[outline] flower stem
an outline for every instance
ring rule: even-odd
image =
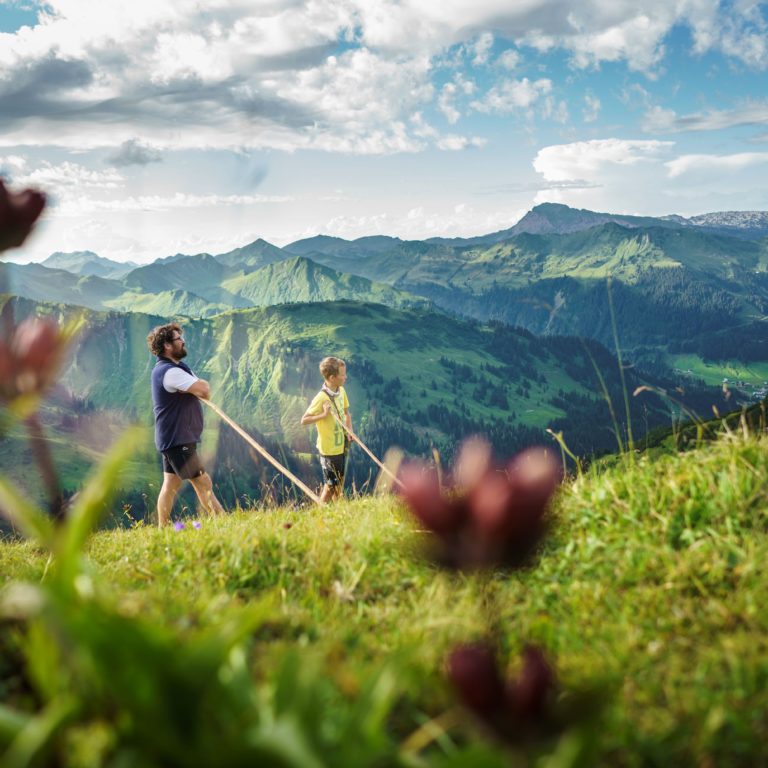
[[[49,513],[55,521],[62,522],[65,516],[63,496],[47,439],[46,438],[38,414],[34,413],[24,419],[33,453],[45,486],[48,498]]]

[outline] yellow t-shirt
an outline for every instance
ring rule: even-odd
[[[333,416],[338,415],[343,423],[346,412],[349,408],[349,402],[344,387],[340,387],[338,396],[333,399],[333,403],[327,417],[315,423],[318,431],[317,446],[319,454],[328,456],[342,454],[344,450],[344,442],[345,432]],[[327,394],[321,390],[312,400],[308,409],[309,415],[319,415],[323,410],[323,403],[331,400]]]

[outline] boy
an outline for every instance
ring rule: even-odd
[[[326,357],[319,363],[319,369],[324,381],[322,388],[313,399],[301,419],[301,425],[316,424],[318,433],[317,447],[323,473],[324,483],[320,498],[324,503],[341,496],[343,489],[345,461],[348,439],[337,419],[345,424],[348,430],[352,433],[352,425],[349,403],[344,386],[346,379],[346,366],[343,360],[335,357]]]

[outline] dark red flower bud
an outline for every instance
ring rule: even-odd
[[[543,510],[546,506],[562,478],[562,469],[560,463],[555,457],[553,452],[544,448],[531,448],[521,453],[512,460],[508,467],[509,478],[514,490],[517,503],[523,510]]]
[[[547,706],[550,702],[555,688],[555,674],[540,648],[528,645],[523,652],[523,665],[517,679],[510,682],[507,691],[507,701],[511,712],[515,718],[528,721],[540,721],[547,716]]]
[[[469,497],[469,502],[472,519],[475,527],[481,536],[490,539],[505,535],[512,524],[513,510],[513,489],[505,473],[490,471],[478,483]]]
[[[35,222],[40,215],[45,205],[45,197],[42,193],[28,189],[18,193],[9,192],[0,178],[0,251],[20,246],[25,240],[31,231]]]
[[[51,319],[31,317],[25,320],[15,329],[9,344],[0,342],[0,398],[9,401],[23,395],[41,395],[55,379],[66,347],[56,322]]]
[[[12,381],[13,377],[14,363],[14,358],[11,350],[9,346],[4,340],[0,339],[0,393],[5,394],[7,388],[7,384]]]
[[[454,464],[453,479],[457,488],[464,491],[470,491],[476,487],[489,471],[491,467],[491,446],[486,440],[480,437],[470,437],[463,442]]]
[[[400,476],[404,486],[401,493],[413,513],[423,524],[427,529],[439,534],[446,534],[455,529],[460,522],[461,511],[443,495],[436,470],[424,467],[417,463],[411,463],[402,468]]]
[[[448,660],[448,677],[456,689],[463,704],[485,720],[501,712],[505,705],[505,697],[504,682],[499,670],[494,650],[486,645],[477,643],[459,646],[452,651]]]

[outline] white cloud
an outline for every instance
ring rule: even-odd
[[[16,173],[23,172],[27,166],[27,159],[18,155],[8,155],[6,156],[0,156],[0,174],[8,174],[13,179]]]
[[[643,123],[643,129],[648,132],[716,131],[743,125],[761,125],[768,126],[768,101],[752,101],[730,110],[711,110],[680,116],[673,110],[657,106],[653,107],[646,112]]]
[[[618,168],[622,169],[642,163],[657,163],[674,146],[673,142],[611,139],[604,139],[545,147],[538,152],[533,162],[534,169],[548,181],[594,180],[607,168]]]
[[[38,25],[0,36],[0,100],[5,124],[0,146],[53,144],[73,148],[117,147],[138,137],[154,148],[312,148],[330,151],[375,153],[419,150],[429,144],[408,133],[408,115],[427,109],[434,99],[434,67],[453,45],[465,50],[464,65],[484,66],[490,62],[495,41],[559,48],[570,52],[574,67],[592,67],[606,61],[625,61],[631,69],[652,73],[664,55],[664,38],[675,25],[691,26],[697,52],[717,49],[756,68],[768,66],[763,6],[742,0],[720,5],[716,0],[648,0],[639,6],[626,0],[586,0],[578,4],[560,0],[528,0],[524,4],[497,0],[218,0],[207,4],[192,0],[48,0]],[[502,81],[475,103],[481,111],[502,113],[527,108],[549,91],[547,79]],[[509,48],[492,63],[511,71],[521,64],[518,52]],[[453,123],[463,108],[441,93],[440,108]],[[551,113],[563,116],[562,107],[555,105]]]
[[[438,100],[438,108],[443,114],[451,125],[455,124],[462,115],[456,105],[456,100],[466,96],[470,96],[475,92],[477,87],[474,81],[463,76],[461,72],[456,72],[453,77],[453,81],[443,85]]]
[[[547,96],[544,100],[542,111],[542,116],[547,119],[551,119],[560,124],[566,124],[569,119],[569,113],[567,103],[563,100],[558,101],[551,96]]]
[[[475,66],[481,66],[488,63],[490,53],[494,40],[492,33],[485,32],[480,35],[475,43],[470,48],[474,55],[471,63]]]
[[[15,182],[19,185],[40,188],[54,194],[68,194],[73,190],[85,189],[100,190],[116,190],[124,185],[124,177],[113,169],[98,171],[89,169],[79,164],[66,161],[59,164],[53,164],[47,161],[42,161],[39,166],[33,169],[29,169],[29,163],[24,163],[25,172],[16,175]]]
[[[205,209],[230,206],[244,206],[265,203],[286,203],[294,199],[290,196],[242,195],[196,195],[180,193],[171,196],[149,195],[109,200],[69,196],[55,209],[55,215],[68,217],[103,212],[166,211],[176,209]]]
[[[768,64],[768,24],[764,15],[765,4],[748,0],[736,0],[732,3],[714,6],[710,3],[698,2],[697,13],[689,15],[694,42],[694,51],[699,54],[715,49],[756,69],[765,69]]]
[[[675,148],[673,142],[611,139],[606,139],[543,147],[533,160],[533,167],[547,183],[535,196],[534,203],[551,202],[564,203],[578,208],[621,213],[669,213],[664,208],[664,194],[669,186],[663,162]]]
[[[500,54],[496,61],[497,65],[509,71],[515,70],[520,64],[522,60],[520,53],[511,49],[509,49]]]
[[[601,107],[601,102],[598,97],[591,93],[587,93],[584,98],[585,106],[582,113],[584,122],[592,122],[596,121],[599,115]]]
[[[467,237],[497,231],[511,227],[525,214],[526,208],[520,208],[485,211],[479,210],[466,203],[461,202],[448,205],[438,210],[429,210],[424,206],[417,206],[397,215],[384,213],[361,216],[339,216],[329,220],[320,230],[325,234],[351,239],[372,234],[383,234],[397,236],[404,239],[426,239],[432,237]],[[318,233],[307,231],[304,236]]]
[[[490,89],[483,98],[472,102],[472,107],[478,111],[486,113],[506,113],[530,108],[541,96],[549,93],[552,88],[551,80],[544,78],[531,82],[527,77],[520,80],[506,79]]]
[[[544,147],[534,158],[534,167],[547,184],[535,196],[534,203],[557,202],[580,208],[631,214],[660,215],[673,212],[688,215],[709,211],[763,207],[768,201],[765,193],[764,179],[768,153],[742,153],[731,155],[680,154],[674,157],[675,142],[612,139]]]
[[[469,147],[479,148],[483,146],[487,143],[485,139],[477,137],[469,137],[457,135],[446,135],[437,140],[437,148],[445,150],[456,151],[465,149]]]
[[[768,153],[739,153],[730,155],[715,155],[693,154],[683,155],[665,163],[670,178],[677,178],[687,176],[705,177],[721,179],[724,175],[753,168],[758,165],[768,164]]]
[[[461,116],[461,114],[454,105],[454,100],[458,89],[454,83],[445,83],[442,89],[438,101],[438,107],[445,117],[449,124],[455,124]]]

